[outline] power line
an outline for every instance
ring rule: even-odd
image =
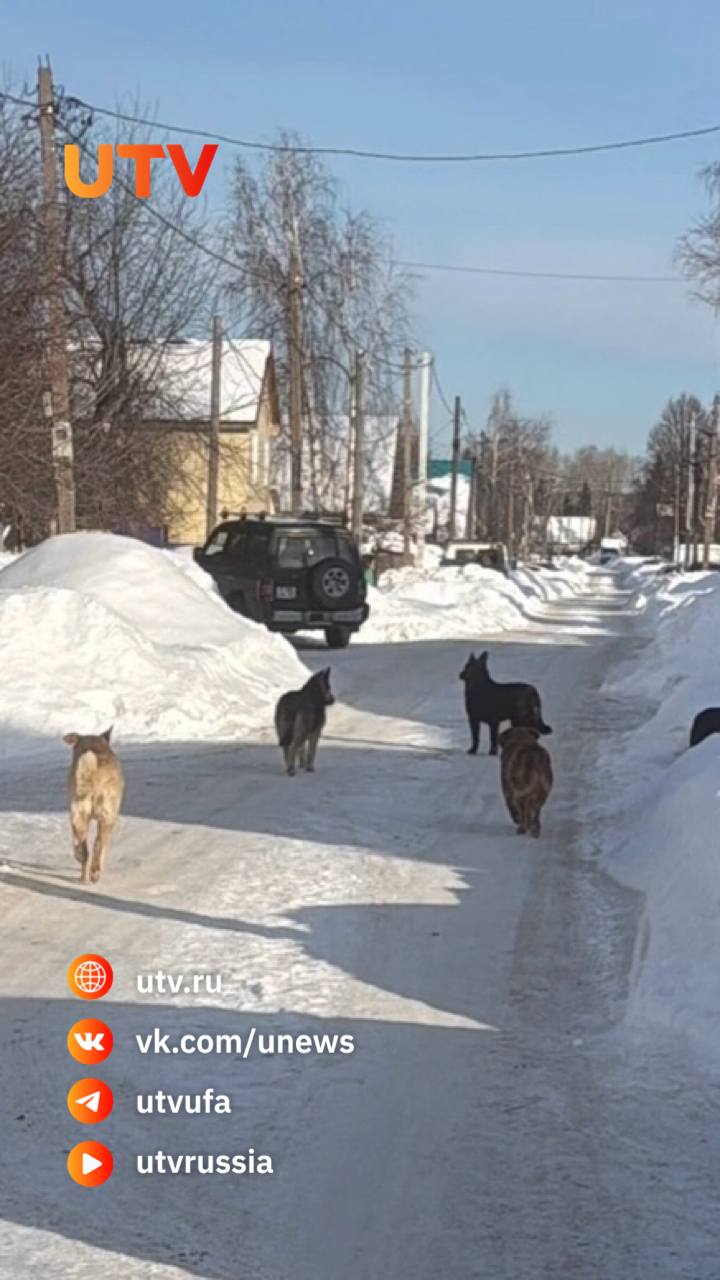
[[[618,283],[670,283],[683,286],[686,282],[679,276],[641,275],[614,273],[543,271],[483,267],[467,264],[445,264],[396,259],[391,264],[411,270],[427,270],[508,278],[519,278]],[[234,260],[215,250],[184,230],[156,208],[149,201],[143,203],[148,212],[168,229],[178,235],[194,248],[235,271],[241,271],[257,279],[262,277],[240,260]],[[79,145],[86,156],[92,158],[90,148],[59,118],[57,122],[71,140]],[[15,103],[32,107],[36,106],[34,102],[0,91],[0,99],[5,98]],[[120,178],[115,178],[123,188],[133,195],[132,188]],[[402,366],[380,361],[398,372],[402,372]]]
[[[66,102],[110,118],[181,134],[209,139],[246,149],[278,153],[331,155],[405,163],[462,163],[511,161],[566,157],[645,147],[706,136],[720,132],[720,123],[697,128],[600,143],[510,151],[443,153],[415,153],[393,152],[343,146],[320,146],[285,143],[270,143],[177,125],[99,106],[76,96],[67,95]],[[32,101],[1,92],[0,97],[24,106],[35,106]]]
[[[544,271],[492,268],[461,264],[445,264],[421,262],[397,259],[394,264],[408,269],[440,271],[455,273],[517,278],[554,279],[559,280],[634,283],[672,283],[677,285],[686,284],[682,277],[674,276],[588,273],[555,271]]]
[[[453,419],[454,411],[451,407],[440,382],[438,374],[435,360],[432,361],[432,378],[442,404],[451,419]]]

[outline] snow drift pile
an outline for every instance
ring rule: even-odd
[[[639,936],[629,1014],[674,1026],[701,1038],[714,1054],[720,1052],[720,1005],[716,994],[720,941],[719,843],[720,817],[720,735],[689,749],[690,728],[695,715],[707,706],[720,705],[720,669],[717,656],[717,637],[720,632],[720,576],[712,573],[668,576],[659,574],[657,566],[624,563],[625,583],[637,591],[633,602],[650,637],[647,648],[621,667],[603,692],[637,710],[640,726],[620,741],[600,767],[606,794],[612,797],[613,820],[607,835],[607,861],[614,875],[645,894],[643,924]]]
[[[381,577],[379,587],[370,591],[371,618],[359,634],[358,642],[392,642],[418,640],[476,638],[481,634],[521,627],[529,623],[534,605],[561,598],[581,589],[585,581],[585,567],[582,562],[569,560],[554,570],[525,567],[512,572],[507,578],[497,571],[476,565],[433,567],[423,570],[408,568],[389,571]]]
[[[0,571],[0,660],[3,676],[0,691],[1,749],[4,754],[30,749],[72,730],[92,734],[114,722],[118,736],[127,739],[209,739],[238,736],[271,723],[272,704],[279,692],[307,678],[307,673],[287,641],[232,613],[215,593],[211,579],[190,560],[129,539],[98,532],[57,537],[14,559]]]

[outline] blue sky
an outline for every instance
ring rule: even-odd
[[[161,119],[263,139],[288,126],[319,144],[415,151],[523,149],[633,137],[720,122],[717,54],[720,47],[720,6],[713,0],[490,0],[340,3],[249,0],[108,5],[75,0],[71,7],[39,0],[3,14],[4,67],[15,80],[34,73],[38,53],[50,53],[57,82],[74,94],[106,106],[138,95]],[[613,284],[499,279],[433,274],[420,279],[415,312],[420,342],[436,354],[438,373],[449,398],[460,393],[471,423],[482,423],[492,391],[507,384],[523,413],[550,413],[561,448],[597,443],[639,450],[668,396],[688,389],[707,400],[718,388],[716,328],[712,313],[674,284]],[[578,158],[457,166],[405,166],[346,159],[331,162],[351,204],[366,207],[388,224],[399,258],[524,269],[668,275],[677,238],[706,207],[698,170],[720,156],[720,135],[660,147]],[[447,415],[434,396],[433,421],[439,444]],[[230,166],[235,152],[222,146],[215,164]]]

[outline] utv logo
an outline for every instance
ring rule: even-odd
[[[74,144],[66,144],[64,150],[64,175],[66,184],[71,193],[83,199],[96,199],[106,194],[113,183],[114,151],[119,158],[131,161],[134,165],[134,189],[136,197],[143,199],[151,197],[151,163],[169,157],[181,186],[186,195],[194,199],[201,193],[219,144],[204,144],[194,170],[190,165],[182,144],[119,144],[115,146],[103,143],[97,146],[97,176],[94,181],[85,182],[80,175],[80,147]]]

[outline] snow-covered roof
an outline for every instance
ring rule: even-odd
[[[221,421],[240,424],[252,424],[257,420],[271,345],[268,340],[240,339],[224,339],[222,343],[221,384]],[[192,340],[168,345],[161,359],[162,376],[168,399],[181,405],[183,419],[208,420],[210,415],[212,360],[212,342],[203,340]],[[159,411],[158,417],[167,418],[171,413]]]
[[[210,418],[212,368],[212,342],[208,340],[186,340],[165,345],[158,343],[130,344],[129,362],[136,358],[138,371],[144,371],[154,389],[155,403],[145,402],[143,416],[158,423],[181,422],[208,422]],[[271,349],[268,339],[226,339],[222,343],[221,376],[221,422],[252,427],[257,421]],[[69,352],[74,369],[81,372],[84,364],[98,364],[101,346],[96,342],[87,342],[82,345],[71,346]],[[77,385],[75,393],[88,412],[92,411],[88,405],[93,377]]]

